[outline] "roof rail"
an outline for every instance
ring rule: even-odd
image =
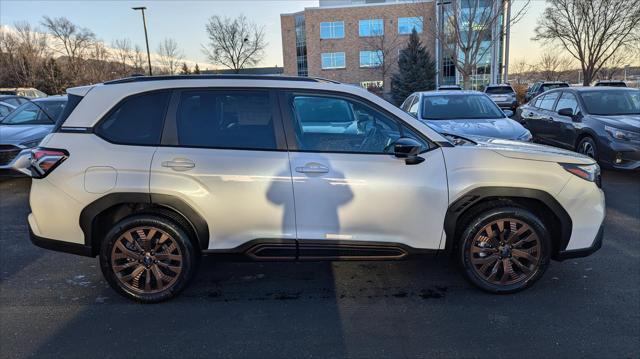
[[[204,75],[174,75],[152,76],[138,76],[130,77],[104,82],[105,85],[129,83],[154,81],[175,80],[193,80],[191,79],[206,80],[218,79],[222,80],[226,79],[251,80],[270,80],[289,81],[312,82],[326,82],[338,84],[341,82],[326,79],[310,77],[289,76],[269,75],[255,75],[233,74],[206,74]]]

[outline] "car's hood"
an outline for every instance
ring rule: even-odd
[[[468,138],[476,142],[478,147],[488,149],[506,157],[549,162],[581,164],[591,164],[595,162],[592,158],[578,153],[554,147],[532,143],[525,142],[491,138],[486,138],[473,136]]]
[[[593,118],[601,121],[615,127],[626,130],[631,130],[636,132],[640,131],[640,115],[637,115],[618,115],[610,116],[596,115],[592,115]]]
[[[515,121],[508,118],[501,118],[499,119],[477,119],[433,120],[424,120],[430,127],[439,132],[445,133],[456,134],[463,136],[480,136],[507,139],[517,139],[523,136],[527,131],[524,127]]]
[[[6,144],[17,145],[24,142],[32,140],[41,139],[53,130],[53,125],[0,125],[0,144]]]

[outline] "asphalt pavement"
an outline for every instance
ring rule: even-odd
[[[603,183],[607,198],[607,213],[603,248],[590,257],[553,263],[544,277],[530,289],[514,295],[493,295],[481,292],[466,282],[453,264],[441,257],[392,262],[246,263],[218,262],[205,256],[194,281],[180,296],[168,302],[154,305],[136,304],[117,295],[102,278],[97,259],[53,252],[35,247],[29,242],[27,224],[29,179],[0,180],[0,358],[42,357],[87,358],[110,357],[158,357],[285,358],[523,357],[640,358],[640,174],[604,172]]]

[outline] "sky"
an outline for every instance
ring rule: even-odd
[[[114,39],[127,38],[144,49],[144,35],[140,13],[130,8],[136,6],[146,6],[147,22],[151,52],[155,52],[160,42],[165,38],[172,38],[176,40],[189,63],[195,62],[200,64],[201,69],[213,68],[206,59],[201,46],[207,42],[205,26],[209,17],[216,15],[234,17],[243,14],[249,19],[264,27],[268,46],[264,59],[258,66],[282,66],[282,50],[280,24],[280,14],[300,11],[307,7],[318,7],[318,1],[290,0],[215,1],[211,0],[189,1],[130,1],[126,0],[114,1],[85,0],[63,1],[0,0],[0,25],[11,26],[17,21],[25,21],[37,26],[44,15],[52,17],[64,16],[79,26],[88,28],[109,46]],[[525,17],[512,28],[510,59],[511,63],[525,58],[529,63],[534,63],[540,54],[542,45],[531,40],[537,20],[546,5],[543,0],[533,0]],[[518,8],[523,0],[515,0],[514,9]]]

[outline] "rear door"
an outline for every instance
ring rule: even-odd
[[[207,221],[210,235],[208,249],[228,249],[237,247],[253,240],[286,241],[293,244],[290,251],[282,257],[295,258],[295,224],[292,182],[288,155],[275,95],[270,89],[186,89],[174,92],[167,117],[162,143],[155,154],[151,166],[151,193],[174,195],[185,201]]]
[[[555,103],[558,98],[560,93],[557,91],[542,94],[543,96],[538,105],[537,114],[535,122],[535,134],[536,138],[544,142],[553,142],[553,131],[554,127],[553,123],[554,107]]]
[[[550,137],[551,141],[555,144],[566,148],[573,149],[577,137],[577,133],[574,118],[570,116],[563,116],[557,113],[561,109],[569,108],[572,109],[573,114],[577,114],[581,111],[576,96],[572,93],[567,91],[563,91],[558,100],[555,107],[555,112],[552,116],[554,121],[550,123],[553,126]]]
[[[374,105],[360,99],[337,94],[310,92],[291,92],[283,94],[281,101],[287,132],[293,180],[296,219],[301,258],[319,253],[312,250],[310,254],[305,250],[314,245],[340,245],[344,243],[363,245],[373,242],[386,244],[399,243],[418,248],[437,249],[440,245],[448,198],[446,174],[441,150],[420,136],[415,131]],[[410,166],[392,154],[392,143],[401,136],[413,138],[423,143],[424,151],[421,155],[426,161]]]

